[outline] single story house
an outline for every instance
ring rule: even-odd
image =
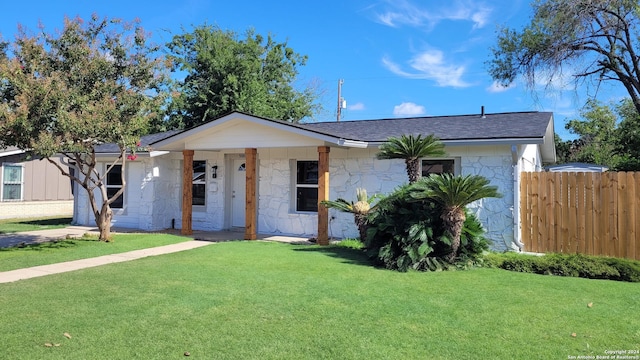
[[[0,219],[65,215],[70,217],[73,213],[73,198],[71,182],[69,178],[62,175],[57,167],[46,160],[40,159],[28,159],[26,152],[14,147],[4,149],[0,149]],[[59,163],[59,159],[54,159]]]
[[[524,112],[405,118],[296,124],[234,112],[191,129],[144,136],[141,146],[149,146],[149,152],[137,153],[136,161],[126,161],[126,185],[123,197],[113,204],[113,226],[149,230],[159,230],[174,227],[189,235],[194,230],[213,231],[227,229],[244,230],[244,239],[255,239],[257,233],[317,237],[319,243],[326,243],[328,238],[358,237],[352,215],[318,207],[319,200],[340,198],[355,199],[356,188],[365,188],[369,194],[390,192],[399,185],[408,182],[404,160],[376,160],[378,149],[388,138],[408,134],[435,134],[445,145],[447,157],[423,159],[421,163],[423,176],[433,172],[451,172],[455,174],[478,174],[487,177],[504,196],[499,199],[483,199],[470,206],[485,226],[495,249],[519,248],[519,175],[521,171],[541,171],[543,163],[555,162],[554,127],[552,112]],[[94,225],[86,194],[76,191],[74,224]],[[119,152],[112,143],[97,147],[103,171]],[[107,188],[114,193],[121,186],[120,167],[115,167],[113,175],[107,177]]]

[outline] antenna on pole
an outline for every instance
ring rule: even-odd
[[[338,88],[337,109],[337,122],[339,122],[341,118],[342,109],[346,109],[346,100],[343,99],[341,95],[342,84],[344,83],[344,79],[340,79],[338,82]]]

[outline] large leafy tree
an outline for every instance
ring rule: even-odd
[[[634,105],[630,99],[626,99],[617,104],[604,105],[594,100],[589,101],[581,113],[581,118],[569,120],[565,126],[570,132],[578,135],[578,139],[563,141],[556,139],[556,145],[559,156],[559,162],[587,162],[607,166],[612,170],[623,171],[635,171],[640,170],[640,119]]]
[[[512,83],[519,75],[523,75],[529,85],[533,87],[541,74],[551,82],[566,73],[570,73],[578,80],[613,81],[622,84],[627,91],[636,109],[640,113],[640,55],[637,51],[639,38],[638,17],[640,9],[637,0],[534,0],[533,5],[533,15],[529,24],[520,30],[504,28],[499,32],[497,45],[493,49],[494,56],[489,62],[489,71],[493,78],[504,85]]]
[[[385,143],[381,145],[377,154],[377,159],[404,159],[405,161],[407,174],[409,179],[409,183],[415,183],[420,177],[420,158],[427,157],[431,157],[444,156],[446,153],[444,149],[444,145],[438,138],[433,135],[424,136],[411,134],[398,137],[391,137]]]
[[[180,128],[188,128],[197,125],[217,116],[233,111],[239,111],[275,119],[297,122],[304,118],[313,116],[318,107],[315,103],[318,94],[312,85],[299,90],[297,86],[298,67],[306,65],[307,57],[297,53],[284,42],[277,42],[270,34],[265,38],[249,29],[242,39],[235,32],[224,31],[214,26],[204,24],[194,28],[192,32],[176,35],[168,45],[169,57],[173,62],[173,69],[185,78],[177,83],[177,91],[170,106],[169,127]]]
[[[11,47],[5,47],[0,58],[0,147],[15,146],[56,165],[60,171],[87,191],[101,240],[109,240],[112,212],[110,205],[124,192],[127,156],[133,158],[137,143],[146,130],[150,119],[155,118],[163,101],[159,91],[164,79],[164,62],[154,54],[158,49],[148,44],[145,33],[138,22],[123,22],[117,19],[101,18],[94,14],[87,22],[80,18],[65,18],[63,28],[52,33],[46,33],[43,26],[34,36],[21,26]],[[116,143],[119,149],[114,160],[102,169],[96,158],[95,146],[102,143]],[[121,166],[122,187],[109,197],[105,184],[107,174],[117,165]],[[76,168],[74,172],[52,160],[53,156],[60,156]]]
[[[441,208],[441,219],[443,220],[446,231],[450,237],[451,243],[451,253],[445,258],[452,264],[458,255],[461,242],[461,236],[464,223],[466,219],[465,207],[472,202],[485,198],[492,197],[502,197],[495,186],[489,186],[489,180],[484,177],[477,175],[456,176],[444,173],[446,174],[433,174],[414,184],[411,190],[411,196],[416,199],[429,199],[438,204]]]
[[[618,120],[617,116],[611,107],[601,104],[593,100],[589,100],[581,113],[582,119],[573,119],[568,121],[565,126],[570,132],[579,136],[579,138],[571,143],[569,160],[573,161],[591,163],[613,167],[616,162],[616,125]]]
[[[620,119],[617,126],[615,139],[616,151],[618,155],[617,162],[615,166],[615,170],[620,171],[640,171],[640,116],[629,99],[625,99],[615,108]]]

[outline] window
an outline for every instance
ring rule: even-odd
[[[422,171],[421,176],[426,177],[432,174],[441,174],[446,173],[454,175],[455,171],[455,161],[452,159],[447,159],[443,160],[422,160]]]
[[[122,187],[122,165],[114,165],[108,173],[106,177],[106,181],[107,195],[109,199],[118,192]],[[114,209],[122,209],[124,203],[123,199],[125,194],[123,192],[110,206]]]
[[[318,208],[318,161],[297,161],[296,164],[297,169],[296,176],[296,211],[300,211],[317,212]]]
[[[193,161],[193,171],[192,194],[192,205],[205,206],[206,182],[206,161]]]
[[[23,169],[22,165],[14,164],[3,164],[2,169],[2,201],[18,201],[22,200],[23,180]]]

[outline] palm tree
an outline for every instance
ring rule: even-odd
[[[333,208],[343,212],[352,213],[354,214],[354,220],[360,235],[360,241],[364,242],[366,238],[367,226],[366,217],[372,207],[371,205],[378,195],[374,195],[368,198],[366,189],[360,188],[356,188],[356,194],[357,202],[349,202],[341,198],[334,201],[322,201],[321,204],[328,208]]]
[[[416,182],[420,177],[420,168],[419,159],[425,157],[432,157],[443,156],[447,153],[444,150],[444,144],[438,138],[433,135],[429,135],[423,138],[422,135],[415,136],[412,134],[408,135],[402,135],[400,138],[394,137],[389,138],[384,144],[380,146],[380,150],[377,155],[377,159],[405,159],[406,169],[410,184]]]
[[[439,204],[442,208],[441,218],[444,222],[445,230],[450,237],[452,251],[445,259],[452,264],[457,255],[460,245],[462,228],[466,219],[465,210],[465,206],[477,200],[489,197],[499,197],[503,196],[497,190],[497,186],[489,186],[489,180],[482,176],[477,175],[455,176],[448,174],[434,174],[414,184],[412,188],[411,196],[416,199],[429,199]]]

